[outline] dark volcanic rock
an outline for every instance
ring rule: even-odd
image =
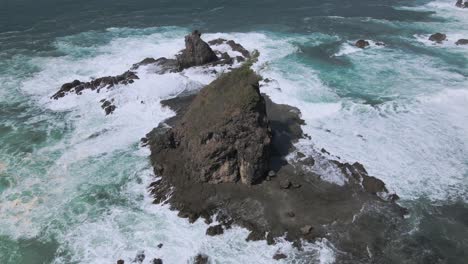
[[[273,257],[273,259],[278,260],[285,259],[288,257],[284,254],[280,253],[276,253]]]
[[[180,69],[184,69],[195,66],[202,65],[213,62],[217,61],[219,59],[216,55],[206,42],[201,39],[201,34],[199,31],[195,31],[185,37],[185,48],[182,53],[177,56],[177,61]]]
[[[206,234],[210,236],[214,236],[223,234],[224,233],[224,229],[223,229],[222,225],[214,225],[216,226],[211,226],[206,230]]]
[[[135,72],[128,71],[120,75],[103,77],[95,79],[89,82],[81,82],[77,80],[73,81],[74,82],[64,84],[51,98],[56,99],[60,98],[64,96],[68,93],[72,93],[73,92],[77,94],[81,94],[83,90],[88,89],[92,90],[96,90],[99,92],[100,89],[105,88],[109,89],[116,85],[121,84],[125,85],[134,82],[134,80],[139,79]]]
[[[371,44],[367,41],[362,39],[360,40],[358,40],[355,44],[356,47],[360,48],[364,48],[370,45]]]
[[[334,171],[341,171],[347,182],[341,185],[322,180],[321,176],[307,170],[304,162],[307,156],[289,165],[285,157],[295,149],[293,143],[303,136],[299,111],[293,107],[275,104],[266,95],[260,100],[257,87],[258,77],[247,68],[243,68],[224,75],[201,91],[197,96],[190,95],[165,101],[164,104],[175,108],[178,115],[167,121],[172,128],[161,125],[147,135],[151,149],[151,159],[156,174],[162,178],[151,184],[151,192],[155,198],[155,204],[165,201],[184,215],[196,215],[208,219],[210,215],[217,214],[217,221],[227,228],[232,224],[240,225],[250,230],[249,239],[254,240],[264,238],[270,244],[275,242],[274,238],[283,236],[297,247],[301,247],[301,240],[312,241],[318,237],[326,237],[339,249],[353,254],[340,256],[340,260],[365,263],[380,261],[386,246],[396,238],[392,235],[401,219],[402,207],[375,194],[388,193],[384,183],[368,174],[360,163],[351,164],[328,160],[329,156],[316,151],[314,166],[327,166]],[[240,154],[247,148],[254,147],[259,167],[264,167],[263,173],[250,177],[259,181],[242,181]],[[270,181],[261,181],[268,167],[275,171],[275,177],[268,177]],[[280,182],[288,182],[288,189],[282,189]],[[367,253],[366,246],[372,247],[372,257]],[[268,126],[272,129],[272,139],[269,135]],[[241,184],[241,182],[252,183],[258,184]],[[256,163],[251,157],[248,161]]]
[[[454,44],[459,45],[468,45],[468,39],[460,39]]]
[[[102,103],[101,108],[105,110],[106,115],[112,114],[115,111],[116,107],[117,106],[113,105],[113,100],[108,101],[110,100],[102,99],[101,102]]]
[[[203,254],[199,254],[195,257],[194,262],[194,264],[208,264],[209,262],[209,257],[207,255]]]
[[[162,259],[158,258],[156,258],[152,260],[152,264],[163,264],[163,263]]]
[[[441,33],[434,33],[436,34],[432,34],[429,38],[430,41],[434,41],[435,42],[440,43],[445,40],[447,39],[446,35]]]
[[[264,100],[259,92],[258,83],[259,77],[248,68],[241,68],[224,75],[200,91],[179,123],[172,129],[161,134],[153,133],[150,142],[152,153],[151,157],[154,164],[158,164],[156,174],[169,175],[165,178],[175,185],[184,185],[188,183],[215,183],[240,181],[249,185],[263,178],[267,170],[271,138],[267,120]],[[180,175],[178,179],[172,175]]]

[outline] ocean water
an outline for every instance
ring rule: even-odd
[[[80,96],[69,95],[59,100],[51,100],[50,96],[65,82],[121,73],[145,57],[171,56],[183,47],[183,36],[195,28],[205,32],[202,37],[206,40],[222,37],[235,40],[249,49],[259,49],[260,57],[254,68],[261,76],[274,80],[260,88],[276,102],[289,104],[299,108],[306,123],[302,128],[312,139],[299,141],[297,147],[306,154],[324,148],[343,161],[357,161],[365,165],[369,173],[384,180],[389,188],[401,197],[400,203],[411,210],[399,243],[388,249],[388,255],[398,255],[401,263],[467,263],[468,252],[468,46],[455,46],[457,38],[468,38],[468,9],[458,9],[451,0],[419,1],[379,1],[361,0],[339,1],[272,0],[238,1],[163,1],[85,0],[65,1],[0,0],[0,263],[114,263],[120,258],[129,263],[143,250],[148,264],[153,257],[163,258],[164,263],[189,263],[197,253],[206,253],[214,263],[272,263],[275,252],[283,252],[290,257],[277,263],[333,263],[340,253],[329,241],[323,240],[307,245],[304,251],[298,251],[285,241],[269,247],[265,242],[245,242],[248,231],[236,227],[217,237],[205,237],[206,224],[201,221],[191,224],[166,207],[152,204],[146,188],[154,176],[148,161],[149,150],[139,146],[139,139],[174,112],[158,104],[161,100],[173,97],[183,90],[197,89],[215,79],[217,75],[193,68],[180,74],[151,75],[144,68],[139,70],[140,81],[99,94],[87,92]],[[114,98],[117,108],[114,114],[105,117],[98,101],[104,98]],[[447,34],[448,40],[439,46],[427,41],[429,35],[439,31]],[[351,45],[359,38],[370,39],[372,47],[362,50]],[[344,180],[330,171],[325,179],[341,185]],[[376,46],[375,42],[384,42],[386,46]]]

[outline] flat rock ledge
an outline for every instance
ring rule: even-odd
[[[248,228],[251,232],[246,240],[264,240],[271,245],[279,237],[284,237],[300,249],[303,242],[324,238],[330,240],[340,250],[347,253],[340,254],[339,259],[348,263],[358,263],[384,260],[384,251],[394,239],[405,211],[394,202],[399,196],[390,194],[382,181],[369,175],[360,163],[349,164],[330,159],[318,150],[315,157],[305,157],[295,162],[288,162],[285,157],[295,150],[294,143],[303,136],[299,109],[290,106],[275,104],[258,90],[260,77],[245,65],[221,76],[196,94],[185,94],[161,103],[177,111],[177,115],[151,131],[142,141],[151,148],[151,160],[157,179],[149,187],[156,203],[168,204],[192,223],[202,216],[208,224],[212,222],[215,215],[219,225],[211,226],[206,233],[210,235],[220,235],[233,224]],[[347,178],[347,184],[339,185],[322,180],[322,176],[309,169],[314,166],[325,165]]]

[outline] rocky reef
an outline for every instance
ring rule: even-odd
[[[301,129],[300,111],[294,107],[276,104],[260,91],[260,78],[250,67],[250,58],[244,65],[224,74],[195,94],[183,94],[179,97],[161,102],[176,111],[177,115],[151,131],[143,140],[151,149],[151,160],[157,179],[149,186],[155,203],[169,204],[173,210],[179,210],[179,215],[193,222],[202,217],[208,224],[215,220],[219,223],[208,228],[207,235],[219,235],[234,225],[239,225],[252,231],[246,240],[265,240],[271,244],[279,237],[284,237],[300,248],[303,242],[324,239],[331,240],[342,252],[349,252],[339,257],[350,263],[365,262],[382,260],[386,246],[392,242],[392,235],[406,211],[395,203],[398,198],[397,194],[390,194],[382,181],[369,175],[360,163],[349,164],[330,159],[318,150],[313,157],[304,155],[295,149],[294,142],[305,136]],[[346,179],[346,183],[341,185],[323,180],[323,176],[310,170],[315,166],[326,166]],[[285,157],[295,152],[297,158],[292,161]],[[210,42],[214,45],[226,42],[221,39]],[[278,252],[277,259],[287,257]]]
[[[126,86],[139,79],[137,75],[141,67],[152,66],[147,69],[155,74],[176,73],[192,67],[210,67],[220,65],[233,65],[234,61],[243,62],[239,67],[230,67],[215,80],[198,91],[187,91],[174,98],[160,102],[165,106],[172,108],[177,114],[158,125],[141,140],[151,151],[150,158],[156,177],[149,187],[155,203],[169,204],[171,209],[180,211],[178,216],[188,218],[191,223],[202,217],[209,225],[206,234],[212,236],[221,235],[234,224],[251,230],[246,240],[264,240],[269,244],[275,243],[282,236],[301,250],[303,243],[329,239],[337,249],[337,258],[344,263],[385,263],[389,261],[384,252],[395,240],[396,234],[406,210],[395,203],[398,198],[397,194],[390,194],[382,181],[368,174],[364,166],[358,163],[343,163],[323,149],[319,151],[311,149],[307,155],[297,150],[295,144],[300,138],[311,138],[300,129],[304,123],[299,109],[286,105],[275,104],[267,95],[261,93],[261,82],[268,83],[250,68],[256,61],[258,53],[249,51],[233,40],[217,39],[207,42],[203,41],[199,32],[195,31],[185,37],[185,48],[172,58],[147,58],[133,65],[130,70],[121,75],[99,78],[84,82],[76,80],[63,85],[51,98],[58,99],[69,94],[81,94],[84,90],[97,91]],[[119,108],[112,99],[102,99],[100,103],[106,114],[111,114]],[[227,53],[211,49],[220,45],[225,45],[242,56],[230,57]],[[325,180],[330,173],[343,178],[342,184]],[[208,257],[201,254],[192,259],[192,263],[208,263]],[[279,260],[289,257],[278,251],[272,258]],[[138,253],[134,263],[142,263],[145,253]],[[161,259],[155,259],[153,263],[163,263]]]

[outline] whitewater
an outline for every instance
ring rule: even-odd
[[[98,93],[90,91],[56,100],[49,99],[63,83],[123,73],[135,63],[147,57],[170,57],[183,48],[184,37],[191,29],[182,25],[138,28],[118,27],[89,31],[54,38],[52,51],[11,54],[0,62],[0,263],[115,263],[118,258],[130,262],[142,251],[146,254],[145,264],[154,258],[161,258],[166,263],[189,263],[199,253],[207,254],[214,263],[272,263],[272,255],[278,252],[287,254],[288,258],[277,263],[334,263],[337,252],[332,244],[324,239],[308,245],[301,252],[284,239],[269,247],[264,241],[246,242],[247,230],[236,226],[217,237],[204,236],[207,226],[201,219],[192,225],[165,206],[152,204],[147,188],[155,176],[148,159],[149,149],[140,146],[140,139],[160,122],[174,115],[172,110],[161,106],[160,101],[174,97],[184,91],[195,91],[214,80],[218,75],[200,68],[189,69],[179,73],[151,74],[146,66],[138,70],[139,82]],[[352,46],[357,38],[322,32],[293,33],[264,30],[223,33],[203,33],[203,40],[219,38],[233,39],[249,50],[258,50],[261,56],[252,69],[271,82],[262,82],[261,90],[277,103],[298,107],[306,124],[301,128],[312,138],[300,140],[296,145],[299,151],[313,156],[322,148],[341,161],[363,163],[370,174],[383,180],[389,189],[400,196],[400,204],[409,208],[411,213],[407,220],[412,233],[426,232],[425,219],[433,219],[425,213],[428,207],[459,203],[465,208],[468,200],[468,46],[455,46],[456,39],[468,36],[468,9],[457,9],[451,1],[436,1],[414,6],[399,5],[397,9],[432,13],[437,22],[390,21],[384,19],[362,18],[372,27],[382,26],[390,32],[405,31],[400,37],[392,33],[371,40],[371,47],[363,50]],[[111,115],[105,117],[98,101],[105,98],[113,98],[118,109]],[[430,32],[444,31],[450,40],[437,46],[427,40]],[[342,185],[346,179],[324,167],[328,181]],[[6,42],[12,33],[0,33],[1,40]],[[466,225],[463,230],[447,232],[468,234]],[[386,42],[386,46],[375,46],[378,41]],[[316,57],[319,51],[327,56]],[[331,17],[338,21],[345,18]]]

